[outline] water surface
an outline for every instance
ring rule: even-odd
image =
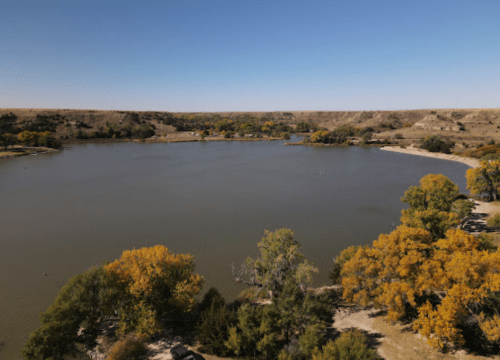
[[[282,141],[240,142],[235,141],[149,144],[128,143],[75,145],[69,150],[57,153],[0,160],[0,337],[6,344],[0,351],[0,358],[16,358],[28,336],[38,325],[38,314],[48,307],[68,278],[104,261],[117,259],[123,250],[163,244],[176,253],[182,252],[195,254],[198,272],[206,278],[205,290],[215,285],[227,299],[232,299],[244,288],[232,280],[230,264],[239,264],[248,256],[258,255],[257,244],[265,229],[292,228],[305,254],[321,271],[315,278],[315,285],[329,284],[328,275],[334,257],[346,246],[369,243],[383,232],[389,232],[398,225],[402,205],[400,198],[409,186],[418,184],[419,179],[429,173],[441,173],[451,178],[464,191],[466,165],[442,160],[382,151],[377,148],[284,146]]]

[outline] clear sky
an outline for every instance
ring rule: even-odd
[[[288,110],[378,110],[440,108],[500,107],[500,0],[332,0],[328,1],[260,0],[65,1],[45,0],[27,1],[2,1],[0,27],[0,108],[63,108],[176,111],[265,111]]]

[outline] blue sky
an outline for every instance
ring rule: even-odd
[[[485,108],[500,107],[500,1],[363,0],[329,1],[216,0],[110,1],[20,1],[0,5],[0,108],[59,108],[182,111],[361,110],[382,110],[436,108]]]

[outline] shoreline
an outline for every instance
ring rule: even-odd
[[[37,155],[47,153],[59,152],[61,149],[48,148],[44,147],[18,147],[14,150],[12,149],[4,150],[0,150],[0,159],[4,159],[32,155]]]
[[[479,167],[481,162],[478,159],[466,157],[462,157],[455,155],[440,153],[433,153],[426,150],[416,148],[412,145],[407,148],[403,148],[391,146],[386,146],[379,148],[382,150],[403,153],[411,155],[421,156],[428,157],[445,160],[459,162],[467,165],[472,168]]]

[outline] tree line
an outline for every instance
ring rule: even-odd
[[[0,116],[0,144],[6,151],[9,145],[14,149],[14,145],[21,144],[28,146],[38,147],[61,148],[61,142],[52,134],[57,126],[54,121],[46,117],[37,115],[37,116],[34,122],[25,122],[18,126],[17,123],[17,116],[11,112],[11,113]]]
[[[331,132],[326,129],[319,129],[309,136],[306,136],[303,141],[306,143],[338,144],[352,144],[351,138],[356,137],[360,138],[362,144],[366,144],[372,137],[374,129],[370,127],[360,128],[362,127],[354,127],[350,125],[341,125]]]

